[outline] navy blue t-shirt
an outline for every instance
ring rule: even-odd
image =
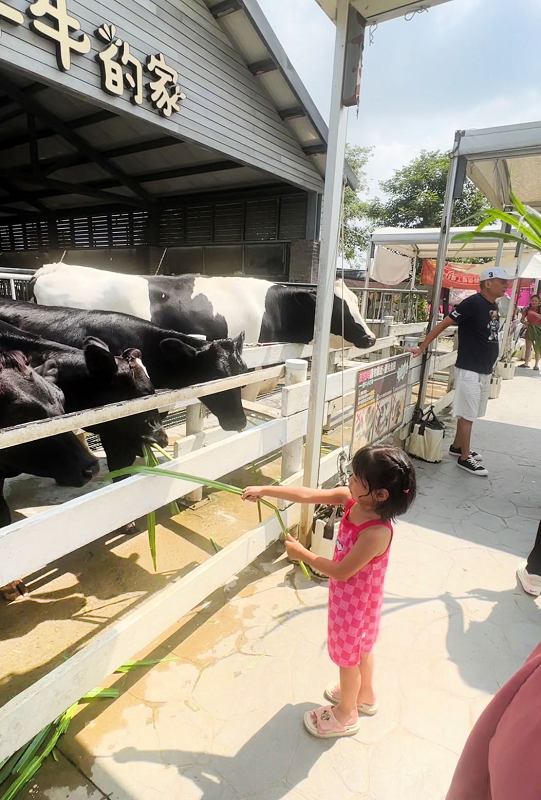
[[[498,331],[500,326],[498,308],[496,304],[487,300],[482,294],[478,293],[463,300],[449,315],[458,326],[458,350],[456,366],[460,368],[482,374],[490,374],[498,357],[499,349]]]

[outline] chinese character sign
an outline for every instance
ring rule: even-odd
[[[113,95],[122,96],[126,87],[130,93],[130,99],[134,104],[141,105],[143,101],[143,70],[141,62],[131,54],[129,44],[116,36],[116,29],[114,25],[103,25],[97,30],[97,35],[109,45],[96,56],[101,69],[102,87],[105,91]]]
[[[87,35],[79,32],[81,27],[79,21],[69,15],[67,9],[65,0],[37,0],[30,5],[28,10],[29,14],[37,18],[45,17],[45,20],[32,20],[31,27],[37,33],[55,42],[58,67],[64,71],[69,70],[71,65],[71,51],[85,55],[90,49],[90,41]]]
[[[102,24],[95,32],[95,36],[107,45],[95,55],[100,69],[102,90],[120,98],[127,92],[132,103],[141,107],[144,101],[144,70],[151,79],[146,84],[148,91],[148,100],[159,113],[168,118],[180,110],[180,103],[187,97],[178,84],[178,71],[167,63],[162,53],[146,56],[144,65],[132,52],[128,42],[117,36],[116,27],[111,24]],[[53,42],[59,69],[66,71],[71,68],[73,54],[85,55],[90,52],[91,44],[89,36],[81,30],[81,23],[67,11],[67,0],[33,0],[27,10],[31,18],[30,27],[37,34]],[[0,36],[4,20],[13,25],[24,25],[25,19],[23,13],[0,0]]]
[[[186,97],[177,84],[177,72],[166,65],[163,54],[149,56],[147,64],[148,71],[155,75],[155,80],[150,82],[149,86],[151,91],[150,99],[165,117],[170,117],[173,111],[179,111],[179,102]]]
[[[15,25],[20,25],[24,23],[24,17],[22,13],[16,9],[11,8],[8,4],[0,0],[0,25],[5,20]],[[0,36],[1,34],[1,26],[0,28]]]
[[[100,66],[102,87],[107,93],[122,97],[126,89],[130,94],[130,98],[133,103],[139,105],[143,104],[143,67],[140,61],[131,53],[129,44],[116,36],[116,29],[114,25],[103,24],[95,33],[108,45],[96,57]],[[146,70],[154,78],[148,84],[150,102],[163,116],[168,117],[180,110],[179,103],[186,97],[178,84],[178,72],[167,64],[163,55],[159,54],[147,57]]]

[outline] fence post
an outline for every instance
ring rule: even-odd
[[[302,471],[303,457],[303,447],[304,437],[299,438],[283,446],[282,450],[281,473],[281,480],[284,480],[297,472]],[[307,374],[308,364],[306,360],[302,359],[289,359],[285,361],[285,385],[289,386],[307,381]]]
[[[203,430],[204,411],[201,402],[197,402],[186,407],[186,436],[197,434]],[[189,503],[194,503],[200,501],[203,495],[203,488],[199,487],[186,495],[186,501]]]

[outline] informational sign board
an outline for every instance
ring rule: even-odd
[[[383,438],[401,425],[403,421],[405,408],[410,355],[406,354],[390,359],[381,364],[361,370],[358,374],[354,412],[351,449],[351,456],[360,448]]]

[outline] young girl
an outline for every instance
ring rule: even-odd
[[[541,357],[541,326],[529,323],[526,318],[528,311],[533,311],[539,314],[541,313],[541,298],[536,293],[530,297],[529,306],[522,310],[522,321],[526,326],[526,338],[525,361],[521,366],[525,367],[529,367],[532,348],[534,351],[534,370],[538,371]]]
[[[277,486],[252,486],[245,489],[243,499],[253,501],[265,497],[315,504],[341,505],[345,507],[332,561],[313,554],[289,535],[286,544],[288,556],[295,560],[302,560],[329,577],[328,646],[330,658],[340,669],[339,685],[328,686],[324,693],[332,705],[320,707],[304,715],[304,724],[310,733],[320,739],[354,735],[360,728],[359,713],[373,715],[377,711],[372,680],[373,670],[372,649],[378,633],[383,597],[383,586],[393,532],[392,520],[406,511],[414,500],[416,492],[415,472],[409,457],[400,449],[389,446],[368,446],[358,450],[351,463],[349,486],[332,489],[289,488]]]

